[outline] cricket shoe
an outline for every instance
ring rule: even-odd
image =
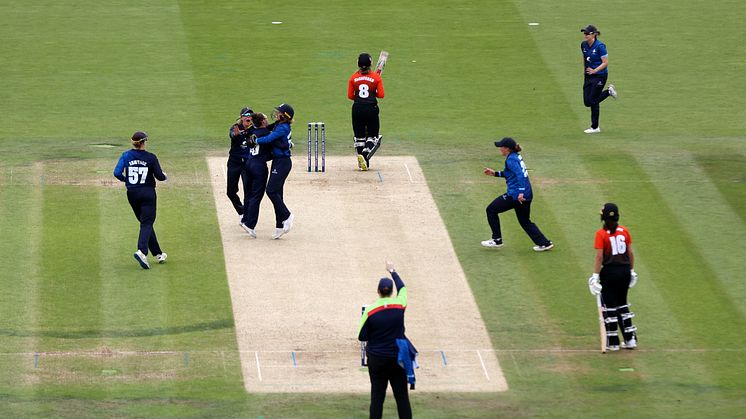
[[[628,350],[632,350],[636,348],[637,347],[637,343],[635,338],[633,338],[628,341],[623,342],[621,345],[621,347]]]
[[[615,99],[617,98],[618,94],[613,84],[610,84],[608,87],[608,91],[609,95]]]
[[[241,221],[240,225],[248,234],[250,237],[255,238],[257,237],[256,231],[248,226],[242,222]]]
[[[285,234],[285,232],[284,228],[276,228],[271,238],[274,240],[276,240],[280,238],[281,236]]]
[[[601,131],[600,127],[594,128],[590,127],[592,128],[585,129],[584,132],[584,133],[589,134],[600,133]]]
[[[151,267],[150,266],[147,260],[147,256],[142,252],[138,249],[134,254],[134,257],[143,269],[148,269]]]
[[[165,252],[162,253],[154,256],[159,264],[164,264],[168,256]]]
[[[619,345],[608,345],[606,348],[606,350],[610,352],[619,351],[620,349]]]
[[[283,227],[284,233],[288,233],[291,229],[292,228],[295,216],[291,213],[287,219],[283,221]]]
[[[363,155],[362,154],[358,154],[357,156],[359,169],[361,171],[368,171],[368,167],[367,162]]]
[[[501,240],[489,239],[491,240],[482,241],[481,244],[483,247],[492,248],[499,248],[503,246],[503,244]]]
[[[554,246],[555,245],[551,242],[550,242],[546,245],[537,245],[533,247],[533,250],[537,252],[541,252],[551,250]]]

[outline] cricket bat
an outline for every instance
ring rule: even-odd
[[[389,55],[390,54],[386,51],[381,51],[376,65],[375,72],[379,74],[380,75],[383,71]]]
[[[607,338],[606,334],[605,323],[603,313],[603,306],[601,300],[601,294],[597,295],[596,296],[598,312],[600,337],[600,344],[601,352],[604,353],[606,352],[606,342]]]

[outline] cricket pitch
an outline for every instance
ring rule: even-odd
[[[239,219],[225,195],[225,157],[209,157],[208,162],[221,232],[245,387],[251,393],[303,392],[316,393],[367,393],[370,387],[367,370],[360,365],[360,348],[357,336],[361,306],[375,301],[378,278],[387,276],[383,260],[392,259],[409,291],[409,303],[406,314],[407,335],[420,352],[416,392],[505,392],[508,387],[465,276],[416,158],[409,156],[375,158],[370,172],[357,172],[355,157],[326,157],[326,173],[306,172],[306,156],[294,157],[294,168],[285,185],[284,200],[296,217],[293,229],[278,240],[270,240],[274,227],[274,213],[268,197],[263,200],[255,239],[250,238],[239,225]]]

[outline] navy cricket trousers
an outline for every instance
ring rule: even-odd
[[[498,197],[489,204],[486,210],[488,221],[492,231],[492,238],[497,241],[502,239],[499,216],[500,213],[505,212],[511,209],[515,209],[516,216],[520,225],[536,245],[541,245],[545,246],[550,244],[550,242],[539,229],[530,219],[530,213],[531,201],[527,200],[522,203],[514,199],[506,193]]]
[[[153,225],[155,221],[156,217],[157,198],[155,188],[149,187],[127,189],[127,195],[128,201],[134,213],[140,224],[138,243],[138,248],[143,254],[147,255],[149,249],[152,254],[157,255],[163,253],[159,245]]]
[[[273,205],[276,219],[276,228],[282,228],[284,220],[288,219],[291,213],[285,204],[283,198],[283,194],[284,184],[292,168],[292,161],[290,157],[274,157],[272,163],[266,190],[266,193]]]
[[[397,362],[397,358],[394,357],[390,358],[367,354],[368,360],[368,369],[371,386],[371,401],[369,409],[369,417],[372,419],[377,419],[382,417],[384,402],[388,385],[390,383],[396,401],[398,416],[401,419],[413,418],[408,394],[406,374],[404,370]]]
[[[244,211],[243,205],[238,195],[239,187],[239,182],[242,181],[245,189],[246,185],[243,171],[244,167],[244,158],[237,156],[229,156],[227,163],[227,173],[226,195],[230,200],[236,211],[240,216]]]
[[[583,93],[584,105],[591,108],[591,128],[598,128],[599,124],[600,110],[600,103],[609,96],[608,90],[603,90],[607,80],[608,74],[597,74],[593,75],[585,75],[583,89]]]
[[[246,161],[244,168],[244,211],[242,221],[249,228],[254,229],[258,221],[261,201],[265,193],[269,172],[267,166],[266,161],[263,157],[259,158],[249,157]]]

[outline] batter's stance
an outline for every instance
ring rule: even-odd
[[[114,170],[114,176],[126,185],[128,202],[140,224],[138,243],[138,250],[134,253],[134,257],[144,270],[150,268],[147,258],[148,251],[152,252],[159,263],[164,263],[167,257],[166,253],[161,250],[153,225],[155,221],[157,201],[155,187],[155,180],[164,181],[168,178],[161,168],[157,157],[152,153],[145,151],[146,144],[148,137],[146,133],[137,130],[131,138],[133,149],[127,151],[122,154]]]

